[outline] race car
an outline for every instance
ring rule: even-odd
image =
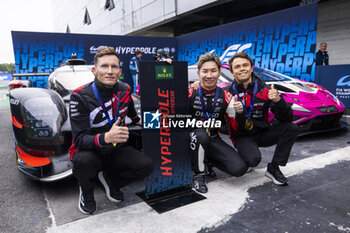
[[[42,88],[26,87],[23,85],[11,85],[9,94],[11,115],[14,135],[16,163],[20,171],[34,179],[44,182],[49,182],[62,179],[72,174],[72,166],[69,156],[68,150],[72,142],[72,137],[69,116],[69,103],[70,95],[74,89],[94,80],[94,76],[91,70],[92,66],[86,65],[84,60],[78,59],[70,59],[50,74],[47,84],[47,89]],[[130,126],[130,143],[137,148],[141,148],[141,128],[137,126]],[[139,100],[133,96],[136,107],[140,112]],[[131,123],[131,119],[126,119],[126,124]]]
[[[268,85],[274,84],[274,88],[278,90],[281,95],[283,95],[286,102],[290,103],[293,110],[293,122],[299,126],[299,136],[324,131],[336,130],[345,127],[345,123],[340,121],[345,109],[344,105],[337,97],[327,90],[319,85],[293,78],[287,76],[270,70],[257,67],[254,67],[253,73],[262,78],[266,83]],[[229,66],[224,63],[221,69],[221,74],[218,80],[218,86],[223,88],[228,86],[235,79],[229,70]],[[188,67],[189,83],[192,83],[199,80],[197,73],[197,67],[192,65]],[[272,112],[269,112],[269,121],[273,123],[274,121],[274,116]]]
[[[293,113],[293,123],[297,124],[299,128],[299,135],[303,135],[317,132],[335,130],[345,127],[347,125],[340,121],[345,109],[345,107],[339,99],[329,91],[317,84],[296,79],[287,76],[270,70],[256,67],[254,67],[254,73],[258,76],[262,77],[268,86],[274,83],[274,87],[283,95],[285,100],[292,105]],[[270,122],[274,119],[274,115],[270,112],[269,117]]]

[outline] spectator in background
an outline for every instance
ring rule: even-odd
[[[140,50],[136,50],[135,52],[135,56],[132,57],[130,61],[129,68],[133,78],[133,93],[136,93],[138,82],[139,65],[139,61],[141,61],[142,53]]]
[[[320,49],[319,50],[316,54],[316,65],[329,65],[329,56],[327,50],[326,52],[327,47],[327,43],[326,42],[322,42],[320,45]]]
[[[168,56],[164,49],[158,49],[156,53],[156,55],[154,55],[154,59],[157,61],[162,61],[166,62],[170,64],[172,63],[172,59]]]

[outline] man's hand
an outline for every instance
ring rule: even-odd
[[[235,110],[238,114],[242,114],[244,110],[241,101],[238,100],[238,96],[236,94],[234,97],[234,102],[233,106]]]
[[[142,122],[141,119],[137,122],[136,123],[137,125],[142,126]]]
[[[114,146],[116,143],[120,143],[127,142],[127,141],[129,137],[129,132],[127,127],[121,126],[120,125],[121,118],[119,116],[117,122],[115,122],[110,130],[106,133],[105,134],[104,138],[106,143],[113,143]]]
[[[194,82],[190,85],[193,89],[197,90],[198,88],[199,90],[200,81],[196,81]]]
[[[270,101],[271,100],[276,103],[280,101],[281,98],[278,91],[275,89],[274,88],[274,83],[273,85],[272,83],[271,88],[268,93],[268,97]]]
[[[172,63],[172,59],[171,58],[167,58],[162,60],[162,61],[166,62],[170,64]]]

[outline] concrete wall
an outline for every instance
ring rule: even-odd
[[[115,35],[124,35],[135,31],[162,23],[177,16],[179,14],[185,13],[219,0],[195,0],[191,1],[185,0],[114,0],[115,8],[111,10],[105,9],[104,8],[106,0],[73,0],[52,0],[52,6],[54,10],[54,18],[55,30],[58,32],[65,32],[68,24],[72,33],[110,34]],[[91,19],[92,24],[88,25],[83,23],[84,16],[86,7],[87,8]]]
[[[317,51],[321,42],[327,42],[327,48],[330,58],[330,65],[346,64],[350,64],[350,0],[332,0],[334,1],[320,2],[319,5],[318,15],[317,38]]]

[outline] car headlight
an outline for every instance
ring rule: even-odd
[[[285,95],[286,97],[296,102],[300,102],[300,100],[296,98]]]
[[[291,106],[294,111],[298,111],[302,112],[311,113],[311,111],[297,104],[293,103],[292,106]]]
[[[326,97],[331,98],[340,106],[340,102],[338,98],[330,92],[328,91],[326,91]]]
[[[323,113],[328,113],[337,112],[338,110],[335,106],[331,105],[333,106],[323,107],[322,107],[316,108]]]

